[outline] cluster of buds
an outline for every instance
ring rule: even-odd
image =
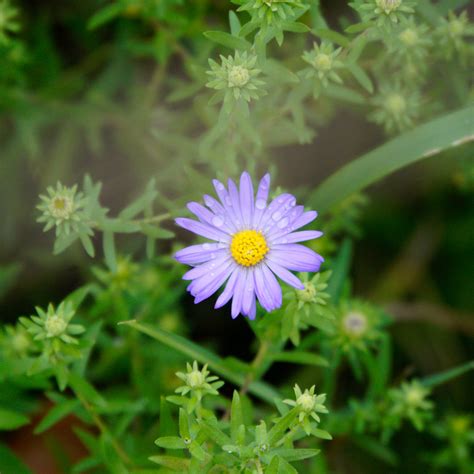
[[[423,430],[425,422],[431,418],[434,405],[433,402],[427,399],[431,392],[430,389],[424,386],[418,380],[402,383],[400,387],[392,389],[388,392],[389,405],[387,419],[393,421],[398,425],[404,419],[408,419],[414,426],[418,430]]]
[[[457,15],[453,12],[449,12],[447,20],[443,18],[441,23],[436,30],[435,33],[440,43],[440,49],[445,58],[449,60],[456,54],[460,55],[462,59],[469,55],[470,50],[472,55],[472,45],[467,40],[470,38],[474,37],[474,24],[469,19],[467,12],[463,11],[461,14]]]
[[[374,20],[377,26],[383,27],[391,26],[397,23],[408,14],[414,13],[413,7],[415,3],[411,1],[403,0],[360,0],[352,3],[351,6],[361,14],[363,21],[370,21]]]
[[[372,347],[376,342],[380,340],[382,334],[380,330],[383,324],[383,315],[380,310],[367,303],[356,300],[349,300],[341,303],[337,313],[337,317],[336,330],[332,336],[333,345],[346,353],[350,353],[360,351],[365,351]]]
[[[418,91],[411,91],[405,90],[398,84],[392,85],[382,84],[379,93],[371,100],[375,110],[369,115],[369,119],[378,124],[384,127],[385,131],[390,134],[396,133],[407,129],[411,127],[420,114],[421,100]]]
[[[341,84],[342,80],[337,71],[344,66],[342,62],[337,59],[343,48],[335,49],[331,42],[324,41],[319,45],[313,42],[313,49],[309,51],[305,51],[302,56],[303,60],[311,66],[306,68],[301,73],[305,79],[315,79],[313,93],[315,97],[318,97],[323,89],[327,87],[330,82]]]
[[[287,21],[295,16],[298,10],[303,12],[307,9],[301,0],[242,0],[238,11],[247,11],[251,16],[253,21],[263,26],[264,27],[272,25],[278,26],[283,21]]]
[[[324,404],[326,398],[326,394],[316,394],[314,385],[309,389],[302,391],[298,385],[296,384],[294,388],[295,400],[287,399],[283,402],[293,407],[297,407],[299,411],[298,418],[298,422],[308,436],[316,426],[314,422],[320,423],[319,413],[326,414],[328,411]]]
[[[56,228],[56,236],[66,235],[77,232],[84,232],[91,235],[92,231],[85,226],[83,209],[86,202],[83,193],[77,193],[77,186],[69,187],[65,186],[58,182],[56,188],[52,187],[47,187],[47,195],[40,195],[41,202],[37,207],[42,213],[37,221],[45,224],[44,231]]]
[[[223,92],[224,107],[227,112],[230,112],[236,102],[243,101],[247,103],[253,99],[257,99],[266,92],[262,88],[264,82],[258,78],[261,72],[260,69],[256,68],[257,56],[243,52],[236,51],[234,56],[220,56],[221,62],[220,64],[211,59],[209,61],[211,70],[206,72],[212,79],[207,83],[207,87]]]

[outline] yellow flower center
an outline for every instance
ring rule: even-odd
[[[244,230],[234,234],[230,247],[232,256],[237,263],[243,266],[247,267],[256,265],[262,260],[269,250],[265,239],[262,233],[254,230]]]

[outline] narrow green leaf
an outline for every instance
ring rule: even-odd
[[[244,384],[246,379],[246,375],[235,371],[229,368],[227,364],[218,356],[214,353],[183,337],[165,330],[142,323],[139,323],[135,320],[121,322],[120,324],[126,324],[137,330],[186,355],[192,360],[208,364],[210,369],[219,375],[240,386]],[[281,398],[276,390],[266,383],[259,381],[255,381],[248,386],[249,392],[268,402],[273,403],[274,398]]]
[[[180,458],[172,456],[152,456],[148,458],[151,461],[160,465],[181,473],[188,472],[190,463],[189,459]]]
[[[99,407],[105,407],[108,405],[104,399],[90,383],[80,376],[75,373],[69,373],[69,383],[71,387],[78,397],[79,398],[83,398],[86,402],[90,403]]]
[[[424,386],[432,388],[450,381],[453,379],[465,374],[474,369],[474,360],[471,361],[448,370],[424,378],[420,381]]]
[[[215,422],[204,421],[200,424],[201,428],[207,436],[221,447],[232,443],[232,440],[223,432],[218,428]]]
[[[298,415],[299,410],[296,406],[295,408],[291,409],[288,413],[281,417],[268,433],[268,437],[270,445],[272,445],[280,439]]]
[[[232,35],[237,36],[239,33],[241,28],[241,24],[239,19],[237,15],[233,10],[229,11],[229,22],[230,30]]]
[[[335,99],[351,103],[358,105],[365,105],[366,101],[365,97],[359,93],[353,90],[346,87],[332,84],[325,89],[324,94]]]
[[[155,439],[155,444],[165,449],[186,449],[187,447],[186,443],[180,437],[172,436],[168,436],[166,437],[161,437],[156,440]]]
[[[282,352],[278,352],[272,355],[272,359],[275,361],[293,363],[305,365],[324,366],[329,366],[328,361],[323,357],[317,354],[311,352],[301,351]]]
[[[316,437],[322,439],[328,440],[332,440],[333,439],[330,433],[324,430],[319,429],[317,428],[313,428],[311,431],[312,434]]]
[[[344,30],[348,33],[358,33],[364,31],[375,24],[372,22],[361,22],[359,23],[353,24]]]
[[[9,447],[2,443],[0,443],[0,473],[9,474],[33,474],[30,470],[16,455]]]
[[[282,30],[297,33],[305,33],[309,31],[310,31],[310,29],[306,24],[299,22],[287,21],[289,22],[282,22]]]
[[[115,245],[114,236],[112,232],[106,231],[103,234],[103,245],[104,257],[107,265],[111,272],[116,272],[117,266]]]
[[[189,419],[188,415],[184,409],[180,408],[179,411],[179,431],[181,438],[190,440],[191,438],[189,423]]]
[[[0,430],[14,430],[28,424],[30,419],[22,413],[4,408],[0,408]]]
[[[323,213],[348,196],[362,189],[399,169],[428,157],[436,155],[448,148],[457,146],[474,140],[474,106],[470,106],[424,124],[392,140],[378,148],[344,166],[322,183],[310,197],[309,201],[316,204],[319,212]]]
[[[307,459],[316,456],[321,451],[317,449],[296,449],[280,448],[282,449],[277,449],[272,452],[288,461],[297,461]]]
[[[86,234],[80,234],[80,239],[82,243],[83,247],[88,255],[92,258],[94,258],[95,254],[95,250],[91,240],[89,236]]]
[[[351,63],[346,65],[347,69],[351,72],[354,77],[364,89],[366,89],[369,93],[373,93],[374,90],[373,85],[371,80],[364,70],[355,63]]]
[[[176,433],[175,428],[175,424],[171,415],[170,407],[166,400],[165,396],[161,396],[160,400],[159,433],[161,437],[169,436]]]
[[[239,36],[234,36],[228,33],[220,31],[207,31],[203,33],[205,37],[215,42],[231,49],[246,50],[251,48],[251,44],[243,38]]]
[[[233,395],[231,407],[231,419],[230,417],[231,425],[231,433],[232,439],[235,443],[239,432],[239,427],[244,424],[243,420],[242,407],[240,397],[238,391],[234,390]]]
[[[121,12],[123,7],[121,3],[115,3],[106,6],[100,10],[90,18],[87,24],[87,28],[90,30],[93,30],[109,22],[118,16]]]
[[[44,416],[40,422],[36,427],[34,431],[35,434],[39,434],[45,431],[53,426],[60,421],[65,417],[73,412],[80,406],[80,402],[77,400],[67,400],[60,403],[51,408],[49,412]]]
[[[343,35],[333,30],[325,28],[318,28],[313,30],[313,33],[320,38],[329,40],[343,47],[347,47],[351,44],[349,40]]]
[[[352,253],[352,242],[350,238],[345,238],[336,257],[328,284],[327,291],[331,298],[331,302],[334,304],[338,303],[343,291],[345,282],[350,268]]]

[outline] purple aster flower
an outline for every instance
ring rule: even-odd
[[[267,204],[271,177],[267,173],[260,182],[255,197],[250,175],[246,171],[240,177],[240,189],[229,178],[228,189],[220,182],[214,179],[213,183],[220,202],[209,195],[204,196],[205,207],[196,202],[188,203],[188,209],[199,219],[177,218],[176,223],[189,231],[213,241],[188,247],[177,252],[175,257],[179,262],[193,266],[182,278],[192,281],[187,289],[195,298],[195,304],[205,300],[225,284],[225,288],[216,301],[215,308],[220,308],[232,299],[232,318],[242,314],[254,320],[256,313],[256,299],[269,312],[280,307],[282,303],[282,291],[277,278],[298,289],[304,289],[304,284],[290,271],[305,272],[319,271],[323,258],[312,250],[297,243],[321,237],[322,233],[314,230],[295,231],[313,221],[318,216],[315,211],[304,211],[304,206],[296,206],[296,198],[290,194],[281,194]]]

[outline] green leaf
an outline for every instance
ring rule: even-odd
[[[151,179],[148,183],[143,194],[125,208],[119,213],[118,218],[122,220],[129,220],[133,218],[144,211],[148,205],[152,203],[156,198],[158,194],[155,187],[156,183],[154,179]]]
[[[246,50],[250,49],[251,44],[243,38],[238,36],[234,36],[228,33],[220,31],[204,31],[204,36],[212,41],[222,45],[231,49]]]
[[[0,430],[14,430],[28,424],[29,422],[29,418],[23,414],[15,411],[4,408],[0,408]]]
[[[299,22],[285,21],[287,22],[282,22],[281,26],[284,31],[287,31],[297,33],[305,33],[309,31],[310,31],[310,29],[306,24]]]
[[[0,473],[9,474],[33,474],[30,470],[14,453],[9,447],[2,443],[0,443]]]
[[[470,106],[424,124],[392,140],[378,148],[349,163],[325,180],[309,198],[309,202],[316,203],[319,213],[325,213],[333,206],[348,196],[376,182],[395,171],[428,157],[436,155],[448,148],[457,146],[474,140],[474,106]]]
[[[179,410],[179,431],[181,438],[186,439],[191,439],[191,436],[189,424],[189,417],[185,410],[181,408]]]
[[[317,428],[313,428],[311,431],[312,435],[318,438],[327,440],[331,440],[333,439],[330,433],[324,430],[319,429]]]
[[[103,245],[104,257],[107,265],[110,271],[115,273],[117,268],[116,254],[114,236],[113,232],[105,231],[103,234]]]
[[[118,217],[113,219],[104,219],[101,223],[101,229],[108,232],[112,233],[116,232],[117,233],[134,233],[140,231],[140,225],[137,223],[119,219]]]
[[[89,236],[86,234],[80,234],[80,239],[82,243],[84,249],[88,255],[92,258],[94,258],[95,254],[95,250],[91,240]]]
[[[299,364],[306,365],[323,366],[325,367],[329,365],[327,360],[323,357],[317,354],[311,352],[301,351],[282,352],[278,352],[272,355],[272,360],[280,362],[286,362]]]
[[[80,405],[80,401],[73,399],[75,400],[66,400],[56,405],[47,413],[36,427],[34,431],[35,434],[39,434],[45,431],[53,426],[65,417],[76,410]]]
[[[230,438],[223,432],[218,428],[216,423],[205,421],[203,421],[200,426],[205,434],[212,440],[220,446],[230,445],[232,442]]]
[[[235,442],[238,436],[240,426],[244,424],[243,420],[242,407],[240,397],[238,391],[234,390],[233,395],[231,407],[231,416],[230,420],[231,424],[231,432],[232,440]]]
[[[148,458],[151,461],[160,465],[181,473],[188,472],[190,463],[189,459],[180,458],[172,456],[152,456]]]
[[[344,30],[348,33],[358,33],[364,31],[370,27],[374,25],[374,23],[369,21],[370,22],[362,22],[351,25]]]
[[[111,4],[105,7],[100,10],[90,18],[87,24],[87,28],[90,30],[93,30],[109,22],[118,16],[122,11],[122,5],[119,1],[118,3]]]
[[[332,84],[325,89],[324,94],[334,99],[359,105],[365,105],[366,101],[365,97],[359,93],[353,90],[346,87]]]
[[[349,40],[343,35],[333,30],[328,29],[324,28],[318,28],[313,30],[314,35],[318,36],[320,38],[329,40],[343,47],[347,47],[351,44]]]
[[[61,234],[56,240],[54,244],[53,253],[55,255],[57,255],[61,253],[65,250],[71,245],[79,238],[79,234],[75,233],[71,233],[69,234]]]
[[[453,379],[465,374],[474,369],[474,360],[473,360],[448,370],[426,377],[421,380],[422,385],[432,388],[450,381]]]
[[[343,291],[345,282],[349,272],[352,256],[352,242],[350,238],[345,238],[336,257],[335,261],[333,264],[331,276],[329,280],[326,292],[330,295],[331,302],[336,305],[339,301]]]
[[[165,396],[160,396],[160,402],[159,433],[161,437],[164,437],[172,435],[176,433],[175,428],[175,424],[173,419],[171,415],[170,407],[166,400]]]
[[[88,403],[90,403],[104,408],[108,405],[104,399],[90,383],[80,376],[75,373],[69,373],[69,383],[71,387],[78,397],[84,399]]]
[[[142,323],[138,323],[135,319],[118,323],[128,325],[137,330],[186,355],[192,360],[208,364],[210,369],[217,374],[240,386],[244,385],[247,375],[233,371],[219,356],[195,343],[183,337],[165,330]],[[273,403],[274,398],[281,398],[276,390],[266,383],[259,381],[253,381],[248,388],[249,392],[268,402]]]
[[[362,87],[368,91],[369,93],[373,93],[374,90],[373,85],[371,80],[364,70],[354,63],[349,63],[351,64],[346,64],[347,69],[349,70]]]
[[[297,461],[307,459],[316,456],[321,451],[317,449],[298,449],[283,448],[277,449],[272,451],[272,452],[288,461]]]
[[[295,408],[291,409],[288,413],[281,417],[268,433],[268,437],[270,445],[274,445],[285,433],[286,431],[299,414],[299,410],[296,406]]]
[[[168,436],[166,437],[161,437],[156,440],[155,439],[155,444],[165,449],[186,449],[187,447],[186,443],[180,437],[172,436]]]
[[[232,35],[237,36],[239,33],[241,28],[241,24],[239,19],[237,15],[234,11],[229,11],[229,22],[230,30]]]

